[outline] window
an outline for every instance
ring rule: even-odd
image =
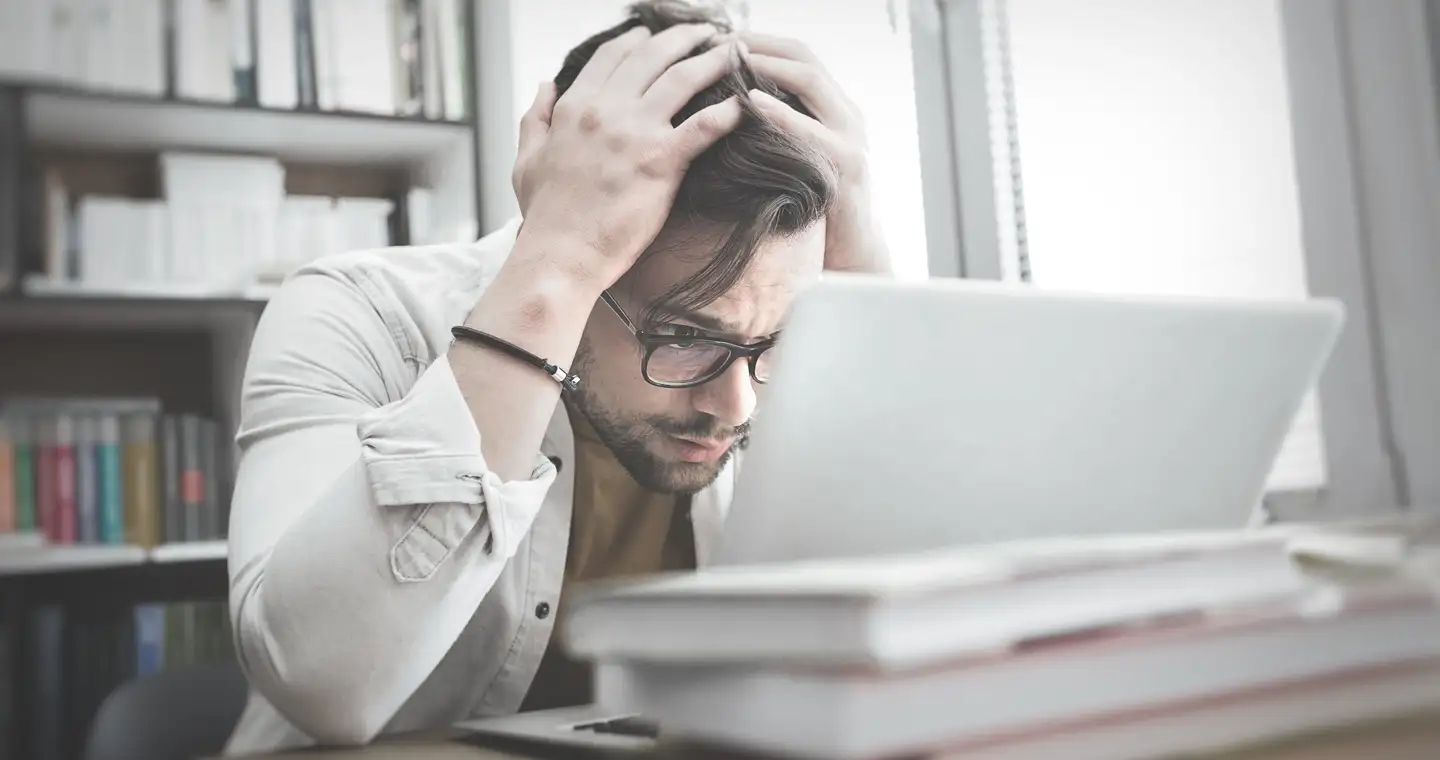
[[[729,4],[737,21],[758,31],[802,40],[813,50],[863,113],[866,124],[877,209],[894,261],[898,277],[923,278],[927,275],[926,241],[919,170],[920,164],[907,4],[904,0],[852,0],[825,4],[822,13],[814,0],[732,0]]]
[[[986,3],[1004,53],[988,80],[1011,110],[991,134],[997,154],[1013,149],[995,183],[1016,226],[999,234],[1007,274],[1027,277],[1041,287],[1101,291],[1280,297],[1304,297],[1306,286],[1279,5],[1273,0],[1096,0],[1000,0]],[[1325,485],[1325,462],[1317,402],[1312,395],[1299,414],[1270,478],[1271,490],[1311,490]]]

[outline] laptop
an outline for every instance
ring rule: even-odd
[[[1344,321],[1341,305],[1329,300],[1262,301],[1226,298],[1128,296],[1049,291],[1023,285],[950,279],[911,281],[829,274],[798,298],[761,399],[716,563],[732,564],[855,557],[1043,537],[1241,528],[1249,522],[1292,421],[1323,368]],[[639,718],[585,706],[465,722],[460,727],[482,740],[498,738],[570,747],[641,748],[653,742],[654,728]]]

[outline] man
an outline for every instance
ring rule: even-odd
[[[587,672],[550,641],[566,589],[583,580],[690,567],[703,563],[722,521],[756,392],[792,297],[824,267],[884,271],[887,258],[869,211],[863,138],[854,108],[803,45],[780,38],[729,35],[720,21],[684,4],[653,2],[574,50],[522,119],[514,183],[523,219],[471,245],[365,252],[322,260],[294,276],[271,302],[255,336],[245,382],[230,543],[231,605],[239,657],[254,689],[228,751],[242,752],[313,743],[359,744],[385,733],[443,726],[467,718],[589,700]]]

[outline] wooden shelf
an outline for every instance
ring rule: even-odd
[[[123,94],[87,92],[59,87],[25,87],[24,109],[30,138],[36,146],[148,152],[183,149],[272,155],[284,160],[346,165],[416,165],[432,159],[462,140],[470,140],[472,127],[468,122],[450,122],[374,114],[270,109],[256,106],[163,99]]]
[[[226,541],[205,541],[189,543],[169,544],[147,549],[136,546],[84,545],[44,546],[28,548],[14,548],[0,551],[0,577],[47,574],[99,569],[133,567],[148,564],[175,564],[224,560],[228,554]]]
[[[158,546],[149,551],[149,561],[159,564],[225,560],[228,556],[228,543],[223,540],[212,540],[169,544]]]
[[[94,300],[160,300],[171,301],[263,303],[271,297],[278,286],[253,286],[231,290],[218,290],[211,286],[198,286],[162,283],[152,284],[138,283],[118,285],[100,285],[52,280],[42,275],[30,275],[22,281],[22,294],[29,298],[87,299]]]
[[[241,292],[221,292],[169,287],[135,287],[119,289],[105,289],[50,282],[41,278],[28,278],[19,294],[0,297],[0,329],[30,329],[34,328],[184,330],[222,323],[235,318],[253,321],[263,310],[271,290],[255,288]]]

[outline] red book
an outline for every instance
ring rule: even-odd
[[[77,540],[77,486],[76,451],[73,419],[63,414],[56,419],[56,443],[54,455],[55,489],[55,527],[51,540],[57,543],[74,544]]]

